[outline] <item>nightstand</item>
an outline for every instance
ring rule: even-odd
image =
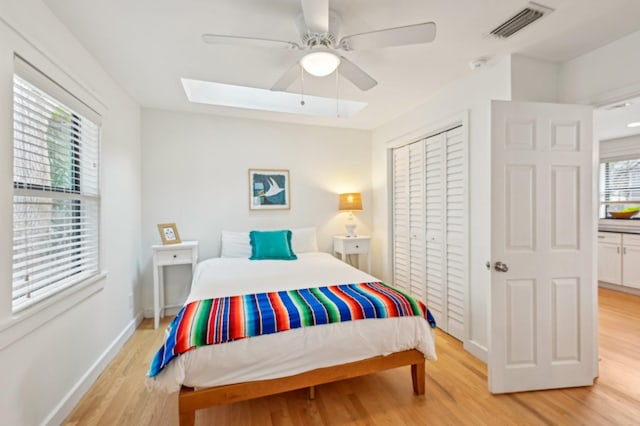
[[[345,261],[347,255],[356,254],[356,255],[365,254],[367,255],[367,273],[370,273],[371,269],[370,240],[370,236],[358,236],[354,237],[338,236],[333,236],[333,248],[334,256],[339,256],[342,261]]]
[[[181,243],[165,245],[159,244],[152,246],[153,256],[154,292],[154,328],[158,328],[160,316],[164,317],[165,309],[169,307],[178,307],[176,306],[165,306],[164,295],[164,267],[172,265],[191,264],[193,275],[198,259],[198,241],[185,241]]]

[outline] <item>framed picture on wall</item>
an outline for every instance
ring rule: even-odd
[[[288,170],[258,169],[249,169],[249,200],[250,210],[267,210],[290,209],[290,183]]]
[[[159,231],[163,244],[175,244],[182,243],[175,223],[168,223],[166,224],[157,224]]]

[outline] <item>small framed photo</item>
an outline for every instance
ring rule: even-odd
[[[163,244],[175,244],[182,243],[175,223],[168,223],[166,224],[157,224],[159,231]]]
[[[267,210],[290,209],[290,183],[288,170],[254,169],[249,169],[249,198],[250,210]]]

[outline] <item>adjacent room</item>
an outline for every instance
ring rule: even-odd
[[[110,1],[0,0],[0,223],[13,238],[0,239],[0,372],[6,384],[0,392],[1,425],[150,424],[634,424],[640,415],[639,361],[640,339],[640,27],[640,3],[632,0],[451,0],[258,0]]]

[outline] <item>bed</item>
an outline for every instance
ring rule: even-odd
[[[197,409],[308,387],[311,396],[315,385],[362,375],[406,365],[411,365],[413,389],[416,394],[424,394],[425,359],[436,359],[434,335],[428,322],[422,316],[404,316],[388,318],[338,322],[311,327],[304,327],[217,344],[201,346],[180,355],[167,364],[155,377],[147,379],[149,387],[169,392],[179,391],[179,412],[181,425],[194,424]],[[297,259],[289,261],[277,260],[249,260],[243,248],[239,257],[224,257],[208,259],[197,265],[190,294],[184,306],[198,301],[235,295],[286,291],[349,283],[376,283],[377,279],[325,253],[317,252],[314,244],[304,246],[298,243]],[[232,252],[227,242],[227,254]]]

